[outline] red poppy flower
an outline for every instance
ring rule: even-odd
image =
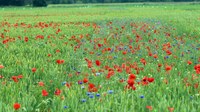
[[[122,54],[125,55],[128,53],[125,51],[123,51]]]
[[[0,65],[0,69],[3,69],[5,67],[2,65]]]
[[[42,90],[42,96],[48,96],[48,92],[46,90]]]
[[[187,64],[190,65],[193,63],[191,61],[187,61]]]
[[[129,86],[133,86],[135,82],[134,81],[133,79],[128,79],[127,82]]]
[[[136,78],[137,77],[133,74],[130,74],[129,77],[129,79],[131,79],[135,80]]]
[[[0,79],[3,78],[5,78],[1,75],[0,74]]]
[[[158,58],[158,55],[156,54],[153,55],[154,58]]]
[[[99,90],[95,87],[91,89],[88,89],[89,92],[97,92]]]
[[[142,65],[146,65],[146,60],[143,58],[139,60],[141,61],[140,62],[144,64]]]
[[[39,87],[40,86],[44,86],[44,83],[42,82],[38,82]]]
[[[149,77],[151,78],[148,78],[148,82],[154,82],[154,78],[153,77]]]
[[[84,83],[87,83],[88,81],[87,77],[86,79],[85,77],[83,80]]]
[[[106,78],[108,79],[115,74],[113,70],[110,69],[110,70],[107,75]]]
[[[121,72],[120,73],[123,71],[121,70],[123,69],[119,68],[118,67],[117,72]]]
[[[171,112],[175,111],[174,110],[174,108],[168,107],[168,110]]]
[[[154,55],[150,52],[147,54],[150,56]]]
[[[64,63],[66,61],[62,60],[61,59],[61,63]]]
[[[111,48],[107,48],[108,51],[111,51]]]
[[[25,37],[24,40],[26,42],[28,42],[29,38],[28,40],[28,37]]]
[[[166,51],[167,55],[171,55],[173,53],[169,50]]]
[[[136,87],[134,85],[130,88],[132,88],[132,90],[136,90]]]
[[[18,82],[18,77],[16,76],[12,76],[12,78],[14,82]]]
[[[56,50],[56,53],[59,53],[60,51],[61,50]]]
[[[91,92],[97,92],[98,90],[95,86],[94,84],[90,83],[88,85],[88,91]]]
[[[120,79],[119,82],[122,83],[124,82],[124,79]]]
[[[131,73],[131,69],[128,65],[126,68],[126,73],[129,74]]]
[[[171,66],[167,65],[166,64],[165,69],[167,71],[169,71],[173,68]]]
[[[162,67],[162,63],[161,65],[159,62],[158,67]]]
[[[37,69],[36,68],[32,68],[32,72],[36,72]]]
[[[102,44],[98,44],[98,47],[102,47],[104,45]]]
[[[48,54],[48,57],[52,56],[50,55],[52,54]]]
[[[96,60],[96,65],[99,66],[101,65],[101,62],[98,60]]]
[[[15,103],[13,106],[15,110],[17,110],[22,106],[18,103]]]
[[[149,83],[147,81],[143,81],[142,84],[144,86],[148,85]]]
[[[18,79],[22,79],[23,77],[23,75],[18,75],[17,77]]]
[[[67,83],[65,84],[69,89],[71,87],[72,83]]]
[[[88,84],[88,88],[94,88],[96,86],[94,84],[90,83]]]
[[[3,40],[3,44],[5,44],[9,42],[9,39],[5,39],[7,40]]]
[[[148,79],[149,78],[145,76],[142,80],[144,82],[146,82]]]
[[[56,33],[57,35],[60,31],[61,33],[61,29],[59,29],[61,28],[57,29]]]
[[[56,60],[57,64],[61,64],[61,60]]]
[[[196,83],[194,84],[194,88],[198,89],[197,88],[200,86],[198,85],[200,84]]]
[[[88,62],[88,68],[91,68],[92,66],[92,62]]]
[[[194,66],[194,70],[195,69],[197,74],[200,74],[200,64],[198,64]]]
[[[147,109],[152,110],[153,110],[153,107],[151,106],[146,106]]]
[[[59,90],[58,87],[54,93],[55,95],[59,96],[61,94],[61,90]]]
[[[64,62],[64,60],[56,60],[57,64],[63,64]]]

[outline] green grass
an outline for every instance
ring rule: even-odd
[[[69,5],[50,5],[46,8],[18,7],[4,7],[0,8],[0,41],[13,37],[15,41],[4,44],[0,43],[0,65],[5,66],[0,71],[0,76],[5,77],[0,79],[0,110],[3,112],[14,112],[13,104],[17,102],[21,104],[21,108],[15,111],[24,112],[34,112],[38,111],[43,112],[135,112],[148,112],[147,106],[152,106],[154,112],[169,112],[168,107],[174,108],[174,112],[200,112],[199,87],[194,88],[194,84],[199,84],[199,75],[194,71],[194,66],[199,64],[198,60],[200,53],[198,49],[193,49],[192,45],[199,49],[200,38],[200,4],[185,3],[179,4],[175,3],[163,4],[152,3],[148,4],[105,4]],[[145,76],[152,77],[156,80],[148,86],[136,85],[136,90],[123,90],[128,82],[120,83],[119,78],[128,79],[129,75],[124,71],[121,73],[115,71],[115,75],[108,79],[105,78],[108,72],[104,67],[106,65],[111,68],[115,65],[120,65],[124,63],[128,64],[136,62],[138,67],[142,69],[138,75],[133,68],[132,73],[136,74],[137,80],[142,80]],[[87,95],[88,84],[82,84],[86,88],[81,90],[81,86],[76,83],[86,77],[89,78],[89,82],[103,87],[98,89],[101,98],[89,98]],[[127,51],[129,44],[135,48],[140,46],[140,50],[135,50],[136,54],[128,53],[123,56],[122,51],[118,50],[111,53],[106,52],[102,53],[104,48],[109,48],[123,47],[123,51]],[[173,48],[169,48],[172,52],[168,59],[163,59],[166,55],[162,48],[165,43],[170,43]],[[152,53],[157,52],[159,57],[155,59],[149,56],[146,47],[151,47]],[[132,33],[134,29],[143,39],[138,42],[135,42],[135,34]],[[104,70],[100,76],[94,76],[91,69],[97,70]],[[12,76],[17,76],[22,74],[23,78],[16,82],[13,81]],[[92,60],[93,64],[92,69],[88,67],[85,58]],[[62,92],[59,96],[54,95],[55,88],[59,88]],[[172,69],[169,73],[165,71],[165,65],[171,65]],[[92,49],[97,43],[103,44],[103,48]],[[47,90],[49,95],[45,97],[41,95],[43,89]],[[143,57],[148,62],[145,66],[139,61]],[[59,59],[65,60],[64,64],[59,65],[55,62]],[[100,60],[102,63],[100,67],[95,65],[95,60]],[[66,87],[62,82],[72,83],[71,88]],[[34,39],[39,35],[43,35],[45,39]],[[163,65],[159,72],[157,66],[160,62]],[[188,82],[191,86],[187,87],[184,78],[188,78]],[[44,87],[39,87],[38,82],[44,82]],[[34,67],[38,70],[34,73],[30,70]],[[157,39],[155,43],[150,43],[147,41]],[[192,65],[187,65],[188,60],[192,60]],[[74,46],[80,46],[75,53]],[[25,37],[29,38],[28,42],[24,42]],[[198,78],[192,80],[192,74]],[[108,93],[109,90],[114,90],[113,94]],[[59,28],[62,32],[55,34]],[[171,33],[168,38],[165,33]],[[107,44],[104,43],[104,38],[107,39]],[[72,36],[76,36],[75,40],[71,39]],[[160,33],[153,33],[155,29]],[[80,35],[83,35],[83,39],[79,39]],[[81,102],[82,99],[86,99],[86,102]],[[180,57],[182,52],[184,52],[184,56]],[[190,54],[185,50],[191,50]],[[88,53],[94,51],[94,55]],[[129,43],[132,38],[134,42]],[[141,29],[143,26],[146,32]],[[147,36],[149,32],[152,36]],[[61,50],[57,54],[56,50]],[[48,54],[53,55],[48,58]],[[144,94],[144,98],[139,97]],[[69,106],[65,110],[64,106]],[[39,26],[40,21],[43,25]],[[125,30],[121,29],[124,25]],[[167,80],[168,84],[163,83]],[[95,25],[100,28],[94,28]],[[72,77],[68,76],[72,73]],[[137,29],[134,25],[138,26]]]

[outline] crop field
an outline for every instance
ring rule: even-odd
[[[200,4],[186,3],[170,3],[166,4],[146,3],[139,3],[137,4],[105,4],[69,5],[50,5],[45,8],[19,7],[0,7],[0,108],[0,112],[102,112],[200,112],[200,76]]]

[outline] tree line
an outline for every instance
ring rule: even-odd
[[[200,0],[0,0],[0,6],[22,6],[26,5],[37,6],[47,6],[47,4],[73,4],[90,3],[120,3],[137,2],[191,2],[200,1]]]

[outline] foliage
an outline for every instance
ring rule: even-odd
[[[33,6],[36,7],[43,7],[47,6],[46,0],[33,0]]]
[[[21,6],[25,5],[25,0],[0,0],[0,6],[4,6],[11,5]]]

